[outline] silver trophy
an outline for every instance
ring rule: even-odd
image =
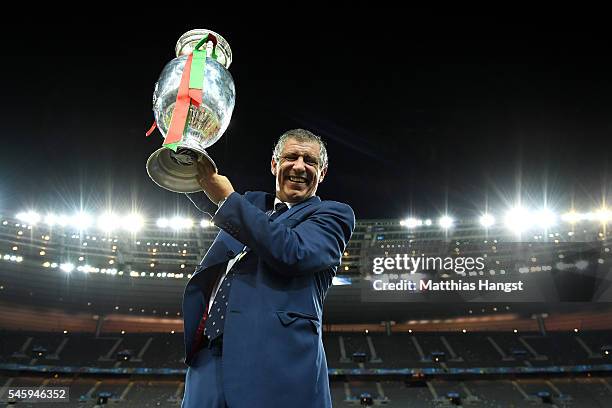
[[[202,90],[202,103],[198,106],[190,105],[188,111],[182,138],[173,148],[163,147],[154,152],[149,158],[146,165],[149,176],[158,185],[173,192],[186,193],[200,191],[200,187],[196,180],[197,170],[196,163],[200,160],[207,160],[217,169],[216,165],[205,149],[217,142],[226,130],[231,118],[235,102],[235,85],[228,69],[232,61],[232,55],[230,47],[223,37],[213,31],[202,29],[189,31],[181,36],[176,45],[176,58],[169,62],[164,68],[155,86],[153,97],[153,109],[157,127],[165,138],[169,130],[184,69],[189,56],[197,45],[206,37],[207,56],[204,67]]]

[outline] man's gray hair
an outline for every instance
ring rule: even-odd
[[[307,142],[318,143],[320,147],[319,162],[321,169],[328,167],[328,157],[325,143],[322,138],[307,130],[303,129],[293,129],[286,132],[280,136],[273,150],[273,157],[277,164],[280,162],[280,157],[284,149],[285,144],[288,139],[292,139],[301,142]]]

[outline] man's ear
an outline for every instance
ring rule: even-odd
[[[277,170],[277,164],[274,159],[273,157],[271,160],[271,172],[276,178]]]
[[[323,182],[324,179],[327,173],[327,167],[326,167],[322,169],[321,174],[319,178],[319,183]]]

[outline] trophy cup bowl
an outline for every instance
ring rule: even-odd
[[[200,191],[201,187],[196,180],[198,161],[207,160],[217,169],[216,165],[205,149],[209,147],[219,140],[229,125],[235,102],[235,86],[231,75],[227,69],[231,63],[232,57],[230,46],[220,35],[209,30],[191,30],[180,37],[176,47],[176,57],[164,67],[156,84],[153,96],[153,109],[157,127],[165,138],[169,129],[182,75],[189,55],[197,43],[207,35],[212,35],[216,40],[216,59],[208,57],[211,53],[207,52],[202,93],[202,103],[198,106],[190,104],[182,139],[178,143],[175,151],[165,146],[157,150],[148,158],[146,166],[148,174],[153,181],[161,187],[174,192],[185,193]],[[212,43],[208,41],[207,47],[212,50]]]

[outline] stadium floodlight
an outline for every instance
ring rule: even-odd
[[[605,224],[611,221],[612,221],[612,211],[605,208],[602,208],[597,210],[594,214],[594,218],[598,221]]]
[[[62,263],[64,264],[60,264],[60,269],[65,272],[67,273],[71,273],[75,268],[74,264],[70,263]]]
[[[210,228],[213,224],[210,220],[206,219],[204,219],[200,222],[200,226],[203,228]]]
[[[33,211],[28,211],[26,212],[21,212],[16,215],[16,218],[21,221],[29,225],[35,225],[40,221],[41,217],[39,214]]]
[[[67,216],[63,215],[47,214],[44,221],[48,226],[53,226],[57,224],[58,225],[62,227],[63,227],[69,224],[70,220]]]
[[[167,228],[169,225],[169,220],[165,218],[160,218],[156,221],[156,225],[160,228]]]
[[[547,208],[545,208],[538,211],[532,216],[533,220],[537,226],[541,228],[546,230],[556,225],[557,223],[557,216],[554,212]]]
[[[571,210],[571,211],[564,214],[561,217],[562,220],[571,223],[576,223],[580,221],[584,218],[584,215],[580,214],[573,210]]]
[[[491,215],[487,213],[486,213],[482,215],[479,220],[480,224],[485,228],[488,228],[494,225],[495,221],[494,217]]]
[[[80,231],[85,230],[90,227],[93,222],[92,217],[88,214],[84,212],[80,212],[72,216],[69,220],[69,224],[76,229]]]
[[[452,227],[454,222],[454,221],[450,216],[446,215],[439,219],[438,224],[444,229],[448,229]]]
[[[408,218],[408,219],[400,221],[400,225],[404,226],[408,228],[415,228],[423,225],[423,221],[415,218]]]
[[[526,230],[531,227],[531,216],[528,210],[522,207],[514,207],[506,213],[505,220],[505,225],[510,229],[516,233],[520,233]]]
[[[122,222],[122,228],[130,232],[136,232],[140,230],[144,225],[144,220],[142,216],[135,213],[133,213],[123,217]]]
[[[424,222],[425,225],[427,226],[431,226],[432,224],[432,220],[430,219],[426,219]]]
[[[194,222],[190,219],[176,216],[171,219],[170,224],[171,228],[175,229],[176,230],[184,229],[188,229],[192,227]]]
[[[121,221],[120,217],[114,214],[109,212],[101,215],[98,219],[98,228],[106,232],[111,232],[117,229],[121,226]]]
[[[182,228],[185,229],[189,229],[193,227],[193,220],[189,218],[184,218],[183,221]]]
[[[596,212],[587,212],[582,215],[582,219],[588,221],[596,221],[597,219],[597,217]]]

